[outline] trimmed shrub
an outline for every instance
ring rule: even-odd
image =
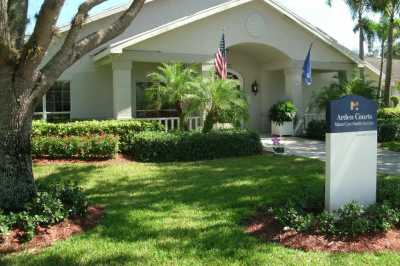
[[[395,108],[399,106],[400,101],[400,97],[398,96],[392,96],[390,99],[393,104],[393,105]]]
[[[400,119],[379,119],[378,122],[378,138],[379,142],[388,142],[396,140],[400,138]]]
[[[272,209],[273,216],[282,226],[291,228],[299,232],[314,233],[319,233],[331,236],[349,237],[352,238],[367,234],[385,232],[393,228],[399,224],[400,218],[400,211],[387,204],[375,204],[366,208],[358,203],[354,202],[347,204],[340,209],[331,213],[323,211],[319,213],[308,212],[301,208],[299,204],[289,201],[285,206]]]
[[[62,184],[55,183],[48,186],[47,190],[51,191],[57,198],[61,200],[65,210],[69,215],[74,216],[78,215],[83,217],[86,213],[88,205],[87,199],[81,187],[74,183],[70,183]]]
[[[243,156],[256,154],[260,154],[263,150],[259,135],[247,131],[237,130],[231,131],[214,131],[204,134],[196,132],[176,132],[172,133],[158,132],[144,132],[137,134],[130,134],[123,137],[121,149],[123,153],[134,156],[136,160],[144,162],[158,162],[181,161],[192,161],[213,159],[236,156]]]
[[[400,138],[400,108],[383,108],[378,111],[378,130],[379,142],[388,142],[396,140]]]
[[[81,121],[65,123],[49,123],[42,121],[34,121],[33,124],[32,134],[34,137],[53,136],[59,137],[80,136],[105,135],[111,135],[120,136],[131,133],[135,133],[145,131],[162,131],[164,126],[157,122],[138,120],[125,120],[121,121],[115,120],[106,120],[104,121]]]
[[[394,179],[386,179],[388,180],[379,179],[378,182],[378,187],[379,187],[377,195],[377,199],[379,203],[388,203],[393,207],[399,209],[400,209],[400,184],[398,180]]]
[[[372,234],[386,232],[391,229],[400,227],[400,180],[396,178],[382,177],[378,178],[378,186],[377,203],[367,207],[355,202],[347,204],[337,211],[331,212],[324,211],[323,201],[324,193],[324,189],[322,185],[318,188],[312,187],[304,187],[298,188],[298,193],[293,193],[283,202],[277,202],[268,209],[269,215],[273,215],[276,221],[280,223],[282,227],[288,227],[300,232],[312,233],[350,238],[366,234]]]
[[[119,142],[117,137],[111,136],[101,136],[79,137],[65,137],[61,138],[57,137],[33,137],[32,142],[32,156],[38,158],[63,159],[80,159],[84,160],[101,159],[109,159],[115,157],[118,151],[118,146]]]
[[[395,120],[400,119],[400,108],[383,108],[378,111],[378,119],[391,120]]]
[[[26,209],[30,214],[37,218],[37,222],[43,225],[47,225],[57,223],[61,221],[65,218],[66,214],[64,207],[60,199],[57,198],[52,194],[48,192],[38,192],[36,196],[31,203],[27,204]]]
[[[327,128],[326,121],[324,120],[313,120],[309,122],[306,129],[306,137],[311,139],[320,140],[324,141],[327,132]]]

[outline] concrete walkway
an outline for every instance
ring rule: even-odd
[[[285,153],[288,155],[292,155],[310,158],[318,159],[324,161],[325,159],[325,143],[320,141],[310,140],[300,138],[290,137],[285,137],[281,139],[281,143],[285,146]],[[378,171],[381,172],[391,174],[400,175],[400,153],[388,151],[386,150],[378,149]],[[262,142],[264,146],[267,151],[272,151],[272,139],[269,137],[263,137]]]

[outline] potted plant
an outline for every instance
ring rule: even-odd
[[[271,127],[272,135],[285,136],[289,136],[294,135],[294,120],[296,116],[297,109],[291,101],[282,101],[273,105],[270,111]]]

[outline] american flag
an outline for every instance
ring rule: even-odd
[[[225,36],[223,33],[222,38],[220,44],[220,46],[216,54],[215,62],[215,66],[216,72],[220,77],[222,79],[227,79],[227,58],[225,40]]]

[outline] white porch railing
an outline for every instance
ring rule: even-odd
[[[141,120],[150,121],[157,121],[162,124],[165,128],[166,132],[175,130],[179,130],[181,127],[179,119],[179,117],[161,117],[159,118],[141,118]],[[193,131],[200,130],[203,128],[203,118],[201,117],[193,117],[189,118],[188,123],[189,130]]]
[[[48,112],[44,111],[46,112],[34,112],[34,116],[41,116],[42,120],[46,121],[48,120],[48,116],[55,115],[69,115],[72,113],[68,111],[66,112]]]

